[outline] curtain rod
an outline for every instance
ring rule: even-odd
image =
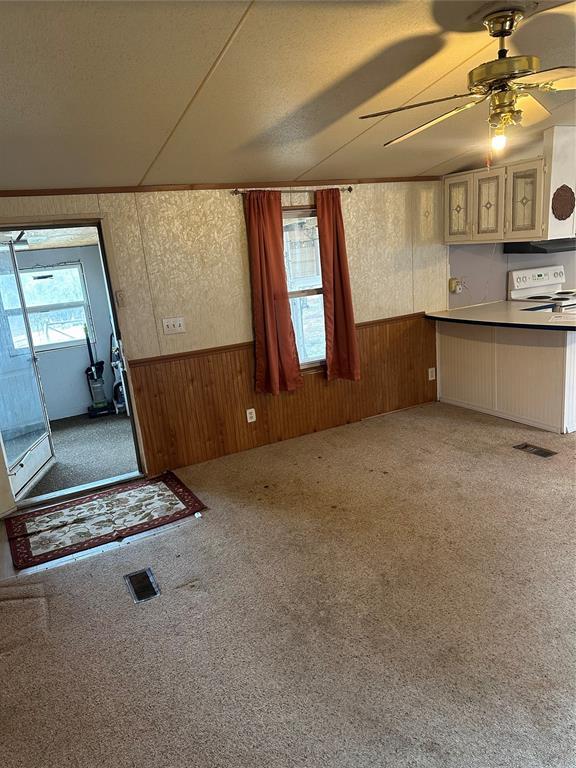
[[[251,188],[241,189],[237,188],[231,191],[231,195],[239,195],[244,194],[249,191],[279,191],[288,194],[297,194],[303,192],[312,192],[317,191],[317,189],[308,187],[300,188],[289,188],[283,187],[281,188]],[[339,187],[339,191],[351,193],[353,190],[352,186],[345,187]],[[320,189],[331,188],[329,187],[321,187]]]

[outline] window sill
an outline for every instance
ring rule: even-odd
[[[304,364],[300,366],[300,370],[302,374],[309,374],[321,372],[326,372],[326,360],[321,361],[317,361]]]

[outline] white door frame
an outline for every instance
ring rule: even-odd
[[[0,230],[33,229],[79,226],[95,226],[99,232],[101,256],[104,268],[104,274],[111,310],[113,324],[121,343],[122,337],[115,300],[115,288],[113,284],[110,263],[115,261],[113,255],[112,238],[107,214],[93,214],[63,213],[55,215],[0,216]],[[131,389],[129,370],[124,377],[125,385],[125,396],[129,408],[135,448],[140,471],[133,473],[135,477],[146,476],[146,459],[144,454],[138,415]],[[18,505],[13,496],[5,492],[8,471],[4,456],[0,454],[0,518],[15,511],[18,506],[26,507],[28,503],[24,500]],[[65,499],[79,494],[73,491],[68,494],[58,494],[58,498]],[[105,487],[110,483],[102,482],[100,486]],[[46,498],[50,497],[54,494],[48,494]]]

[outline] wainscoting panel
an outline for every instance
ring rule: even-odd
[[[428,368],[436,365],[435,324],[421,313],[362,324],[357,327],[362,369],[361,382],[335,381],[327,383],[323,369],[305,373],[303,387],[294,393],[277,396],[255,394],[253,387],[254,360],[252,343],[132,361],[129,365],[148,473],[152,474],[196,463],[227,454],[360,420],[366,417],[436,400],[436,382],[428,380]],[[257,421],[251,424],[246,422],[246,408],[256,408]]]

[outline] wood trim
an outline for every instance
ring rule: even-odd
[[[145,358],[128,359],[128,367],[132,368],[170,361],[197,357],[201,357],[249,348],[253,347],[253,340],[211,348],[206,348],[200,349]]]
[[[193,357],[202,357],[209,355],[249,348],[253,347],[253,340],[230,345],[226,345],[210,348],[205,348],[144,358],[139,358],[129,359],[128,363],[131,368],[143,366],[154,363],[165,362]],[[399,321],[409,318],[426,317],[424,312],[396,316],[368,321],[356,324],[356,329]],[[316,369],[321,370],[325,367],[322,363],[317,366],[311,367],[307,371]]]
[[[254,355],[252,342],[131,362],[130,373],[148,472],[153,474],[305,434],[356,421],[379,414],[436,400],[436,381],[428,381],[428,368],[436,366],[435,322],[418,313],[364,324],[358,326],[358,339],[361,361],[361,380],[357,382],[338,380],[328,382],[322,366],[305,372],[303,386],[295,392],[276,396],[255,394],[254,389]],[[256,408],[257,422],[247,424],[246,408]]]
[[[95,187],[0,190],[0,197],[14,197],[102,194],[172,191],[230,190],[251,188],[262,189],[270,188],[277,189],[286,187],[286,191],[300,187],[304,188],[312,186],[349,185],[407,182],[436,181],[441,180],[442,176],[431,175],[427,176],[397,177],[388,177],[357,179],[337,179],[306,181],[250,182],[232,183],[205,183],[150,185],[138,185]]]

